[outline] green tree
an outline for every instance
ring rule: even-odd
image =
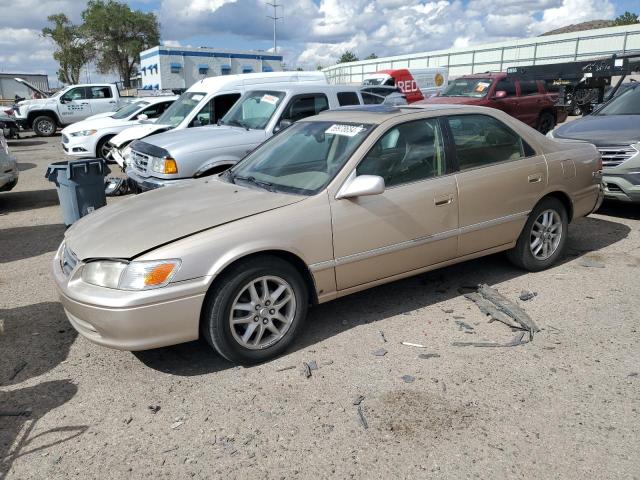
[[[87,5],[87,9],[81,14],[84,22],[82,28],[84,33],[96,45],[97,57],[97,68],[100,73],[114,72],[119,75],[125,87],[130,87],[130,78],[137,70],[136,66],[138,62],[140,52],[146,49],[159,44],[160,38],[158,20],[154,13],[148,13],[131,10],[128,5],[112,0],[90,0]]]
[[[632,13],[626,10],[625,13],[617,17],[614,21],[616,26],[625,25],[635,24],[640,23],[640,20],[638,14]]]
[[[323,70],[325,67],[322,65],[318,64],[317,66],[316,64],[316,70],[319,71]]]
[[[359,60],[357,56],[352,52],[348,50],[347,50],[340,56],[337,62],[338,64],[340,63],[344,63],[357,61]]]
[[[365,60],[376,59],[379,57],[374,53],[372,53],[366,57],[365,56]]]
[[[72,24],[68,18],[64,13],[61,13],[48,16],[48,21],[53,24],[51,27],[46,27],[42,29],[42,36],[49,38],[54,42],[56,47],[53,57],[59,63],[59,68],[57,74],[59,79],[62,83],[71,84],[79,83],[81,70],[88,63],[93,59],[94,51],[92,44],[82,35],[81,27]]]

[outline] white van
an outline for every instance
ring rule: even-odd
[[[235,103],[245,91],[253,90],[257,87],[277,83],[327,84],[325,74],[321,72],[314,72],[296,71],[294,72],[272,72],[230,75],[206,78],[194,84],[184,93],[152,124],[137,125],[124,130],[110,140],[112,158],[122,166],[123,160],[120,152],[131,142],[151,135],[173,129],[182,129],[213,124],[217,123]]]

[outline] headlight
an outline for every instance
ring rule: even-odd
[[[96,261],[85,264],[82,271],[82,280],[87,283],[104,287],[122,290],[144,290],[162,287],[167,285],[179,269],[181,262],[177,259],[150,261],[136,261],[128,263],[119,261]]]
[[[70,135],[74,137],[87,136],[94,135],[98,131],[94,129],[90,129],[88,130],[84,130],[76,132],[70,133]]]
[[[164,174],[174,174],[178,173],[177,164],[173,158],[169,157],[163,158],[153,158],[151,161],[151,170],[154,172]]]

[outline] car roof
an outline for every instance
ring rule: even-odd
[[[203,79],[193,84],[187,91],[193,92],[197,91],[219,89],[228,86],[246,86],[266,84],[278,84],[282,82],[286,79],[290,82],[296,81],[307,82],[317,82],[326,81],[326,77],[323,72],[315,71],[285,71],[283,72],[259,72],[243,74],[238,74],[209,77]]]
[[[247,94],[251,91],[271,91],[284,92],[290,94],[319,93],[340,92],[348,92],[346,91],[356,92],[361,90],[366,87],[359,85],[339,85],[299,83],[282,83],[278,84],[266,84],[258,85],[254,88],[248,89]]]
[[[163,96],[154,96],[138,97],[133,101],[136,102],[143,101],[147,102],[151,105],[165,101],[174,101],[179,97],[176,95],[167,95]]]
[[[380,124],[388,120],[399,116],[424,112],[432,112],[479,113],[489,109],[486,107],[476,107],[464,105],[446,104],[419,105],[404,105],[397,106],[387,105],[355,106],[323,111],[318,115],[300,121],[330,121],[354,123]]]

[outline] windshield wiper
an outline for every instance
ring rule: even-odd
[[[264,189],[268,191],[274,192],[276,191],[272,183],[267,182],[258,180],[252,176],[243,176],[237,175],[233,173],[230,173],[229,176],[230,181],[235,184],[237,180],[245,181],[251,183]]]
[[[250,130],[249,126],[245,123],[239,120],[233,119],[231,120],[229,120],[224,123],[225,125],[229,125],[234,126],[232,125],[238,126],[244,128],[248,131]]]

